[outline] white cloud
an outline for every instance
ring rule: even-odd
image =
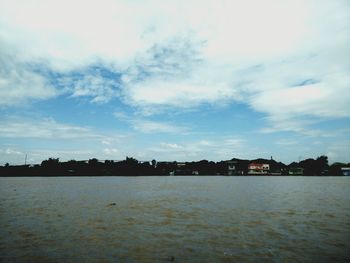
[[[282,2],[271,0],[262,2],[256,1],[146,1],[114,1],[110,0],[98,1],[51,1],[44,0],[20,2],[1,0],[0,22],[2,25],[0,33],[2,40],[17,49],[23,59],[30,60],[44,59],[55,69],[76,69],[97,60],[108,62],[127,68],[132,62],[137,54],[142,54],[159,43],[169,42],[175,36],[185,39],[190,36],[198,43],[205,43],[202,53],[207,60],[233,63],[242,63],[260,60],[264,58],[298,51],[305,46],[315,45],[314,38],[325,38],[322,30],[337,29],[331,25],[342,23],[346,12],[347,4],[341,2],[333,4],[325,2],[286,1]],[[335,9],[334,15],[323,15],[326,11]]]
[[[45,119],[33,120],[29,120],[21,118],[16,118],[9,118],[0,121],[0,137],[5,138],[29,138],[52,139],[79,139],[96,138],[100,138],[101,136],[96,134],[90,129],[86,127],[82,127],[78,126],[59,123],[54,120],[49,118]]]
[[[110,145],[119,144],[129,139],[130,139],[130,135],[126,134],[127,133],[114,132],[111,134],[101,134],[97,136],[100,140],[99,142],[103,145],[108,145],[108,148]]]
[[[79,160],[87,160],[94,157],[94,156],[98,153],[92,150],[76,149],[53,149],[55,150],[49,149],[35,149],[33,150],[28,150],[27,153],[28,158],[27,162],[31,164],[41,163],[42,161],[47,159],[50,158],[59,158],[60,161]]]
[[[148,120],[148,119],[136,117],[133,115],[129,115],[122,111],[117,111],[112,114],[120,121],[123,121],[131,125],[131,126],[135,131],[143,133],[173,133],[184,134],[189,131],[189,128],[178,124],[161,121]]]
[[[233,137],[229,138],[221,137],[214,140],[200,140],[188,141],[180,143],[176,143],[162,142],[157,145],[153,146],[148,149],[150,153],[157,156],[161,155],[164,160],[178,160],[182,161],[191,160],[199,160],[204,159],[215,160],[217,161],[230,159],[234,157],[244,158],[244,155],[246,151],[247,144],[245,140],[238,138]]]
[[[228,138],[223,141],[225,145],[231,147],[235,147],[239,148],[243,146],[244,142],[244,140],[239,138]]]
[[[255,88],[249,95],[249,103],[254,110],[265,113],[269,122],[271,130],[289,130],[304,133],[311,129],[308,125],[327,119],[350,117],[350,111],[348,106],[350,102],[350,94],[346,91],[350,88],[349,81],[350,64],[339,58],[339,54],[332,60],[320,53],[317,57],[298,59],[290,63],[283,63],[270,67],[266,67],[265,71],[259,74],[253,81]]]
[[[0,160],[1,158],[0,166],[6,163],[15,164],[24,164],[26,159],[27,164],[35,164],[40,163],[44,160],[50,158],[58,158],[62,161],[67,161],[73,159],[89,159],[93,155],[93,151],[81,150],[63,150],[57,149],[53,150],[43,149],[35,149],[30,150],[28,149],[23,149],[19,150],[17,146],[17,148],[12,148],[0,149]]]
[[[122,111],[117,111],[113,113],[114,117],[115,117],[119,120],[123,121],[131,119],[129,115]]]
[[[60,158],[63,160],[76,159],[87,159],[95,157],[108,159],[112,155],[117,156],[118,159],[122,157],[122,151],[131,147],[131,138],[126,134],[111,134],[99,132],[89,127],[84,127],[58,122],[51,118],[39,119],[35,119],[14,117],[10,117],[0,121],[0,138],[11,140],[12,139],[30,139],[28,144],[17,145],[19,150],[7,147],[0,154],[5,156],[7,161],[21,163],[22,159],[15,156],[27,153],[32,158],[31,162],[40,162],[44,159],[51,157]],[[114,146],[118,144],[123,149],[118,149]],[[45,147],[41,147],[43,140],[45,140]],[[109,146],[101,149],[101,145],[107,145]],[[89,143],[86,144],[87,139]]]
[[[93,76],[89,75],[82,77],[84,78],[75,81],[71,81],[72,88],[72,92],[71,97],[92,97],[91,102],[96,103],[104,103],[108,102],[119,94],[116,89],[116,83],[114,79],[107,79],[97,75]]]
[[[162,142],[161,141],[160,146],[166,149],[168,148],[169,149],[183,149],[183,146],[180,145],[175,143],[166,143]]]
[[[105,148],[103,151],[104,154],[108,155],[112,155],[117,156],[115,155],[119,156],[120,155],[120,151],[118,149],[112,148]]]
[[[96,60],[112,61],[118,65],[125,65],[132,61],[136,52],[142,52],[150,47],[156,42],[167,39],[178,32],[188,31],[186,21],[177,17],[185,15],[180,11],[187,8],[161,1],[139,2],[106,0],[102,1],[87,1],[78,0],[73,2],[68,0],[56,1],[46,1],[46,0],[18,2],[1,0],[0,22],[2,25],[0,33],[2,39],[19,50],[26,59],[47,59],[51,66],[58,70],[69,70],[75,68],[79,68]],[[191,4],[190,10],[194,10],[195,5]]]
[[[112,143],[108,140],[102,140],[101,143],[105,145],[109,145]]]
[[[137,131],[145,133],[183,133],[187,131],[187,129],[188,128],[177,125],[163,122],[146,120],[141,120],[135,119],[137,120],[132,120],[131,123],[132,127]]]
[[[350,162],[349,158],[350,154],[350,140],[339,140],[339,141],[332,143],[328,148],[326,153],[325,153],[329,158],[330,159],[330,163],[335,162],[343,162],[348,163]]]
[[[12,164],[14,162],[22,164],[24,164],[25,160],[25,153],[17,149],[11,148],[0,148],[0,165],[5,165],[3,164],[8,163]]]
[[[9,51],[4,45],[0,44],[0,106],[5,106],[20,105],[30,100],[40,100],[52,98],[59,93],[50,85],[46,78],[31,70],[31,68],[17,59],[15,54],[11,53],[12,52],[7,53],[4,51]]]
[[[309,130],[307,126],[300,126],[299,118],[330,118],[349,117],[350,96],[348,96],[350,64],[348,60],[350,40],[347,27],[350,21],[349,12],[350,6],[343,1],[332,4],[325,2],[307,2],[297,1],[280,3],[275,1],[269,1],[261,5],[257,2],[247,3],[238,2],[204,3],[205,8],[212,6],[210,15],[199,7],[192,19],[194,33],[189,37],[183,38],[176,36],[172,45],[165,42],[145,51],[146,56],[139,56],[131,69],[124,77],[124,93],[126,103],[143,108],[147,114],[153,109],[163,110],[167,107],[186,108],[196,107],[203,103],[219,105],[234,101],[247,103],[255,111],[265,113],[269,122],[269,130]],[[259,6],[257,14],[251,8],[252,3]],[[208,18],[200,26],[198,18]],[[291,123],[296,124],[294,129],[287,126]],[[338,11],[333,13],[329,10]]]
[[[23,155],[24,153],[20,151],[10,148],[5,148],[7,149],[0,149],[0,153],[3,153],[7,155]]]
[[[299,144],[299,141],[295,139],[280,139],[275,142],[277,145],[286,146],[290,146]]]
[[[164,80],[150,80],[145,83],[141,83],[133,86],[128,86],[128,91],[131,101],[131,103],[142,106],[163,106],[161,105],[180,107],[195,107],[202,103],[216,103],[219,101],[224,101],[232,97],[233,92],[226,84],[212,84],[212,85],[197,83],[182,83],[175,80],[166,81]]]
[[[95,141],[91,141],[87,150],[84,144],[80,145],[73,145],[69,142],[68,144],[63,141],[59,142],[59,146],[46,143],[45,146],[41,146],[40,142],[41,141],[36,141],[36,145],[30,145],[30,143],[26,145],[18,145],[9,147],[3,146],[0,150],[0,166],[7,162],[11,164],[24,164],[26,154],[27,156],[27,164],[35,164],[40,163],[44,160],[50,158],[58,158],[62,161],[75,160],[87,160],[93,158],[99,158],[99,160],[111,159],[116,160],[120,160],[125,158],[126,154],[121,150],[111,147],[101,149]],[[120,146],[125,147],[123,144]],[[36,139],[40,140],[40,138]]]
[[[305,133],[309,130],[308,122],[350,116],[349,103],[350,47],[350,4],[346,1],[250,1],[114,1],[110,0],[100,1],[27,1],[23,2],[0,0],[0,38],[4,54],[13,54],[2,62],[4,70],[0,72],[0,104],[9,106],[27,99],[46,99],[57,95],[57,91],[48,84],[47,78],[25,67],[32,63],[45,64],[51,71],[68,73],[81,70],[97,62],[123,74],[121,92],[115,90],[115,80],[96,75],[85,77],[74,82],[71,97],[91,97],[91,102],[106,103],[116,96],[122,96],[124,103],[134,106],[148,114],[168,107],[183,108],[197,107],[204,103],[219,105],[234,101],[245,102],[252,109],[266,115],[266,131],[288,130]],[[134,128],[144,132],[163,132],[180,131],[176,125],[151,121],[137,120],[131,122]],[[309,79],[311,83],[300,85]]]

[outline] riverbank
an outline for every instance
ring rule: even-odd
[[[154,160],[150,161],[139,161],[133,158],[126,158],[126,160],[119,161],[109,160],[101,161],[94,159],[79,161],[73,160],[65,162],[61,162],[57,159],[52,158],[45,160],[40,164],[30,165],[12,165],[6,164],[0,167],[0,176],[3,177],[43,176],[41,177],[54,176],[190,176],[274,176],[339,176],[348,175],[350,170],[350,164],[335,163],[328,166],[328,159],[325,155],[314,159],[308,159],[286,165],[282,162],[278,162],[272,159],[264,159],[244,160],[234,158],[230,160],[215,162],[206,160],[187,162],[158,162]]]

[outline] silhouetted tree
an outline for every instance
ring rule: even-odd
[[[310,158],[302,161],[299,164],[300,167],[304,168],[304,175],[311,176],[315,176],[326,175],[328,172],[328,167],[329,169],[328,162],[328,157],[326,156],[320,156],[315,160]]]
[[[125,160],[116,162],[112,160],[107,160],[100,162],[95,158],[89,159],[89,162],[72,160],[65,162],[60,162],[58,158],[50,158],[41,162],[41,165],[16,165],[12,166],[7,163],[3,166],[0,166],[0,176],[30,176],[34,175],[39,176],[99,176],[103,175],[122,176],[155,175],[169,175],[170,172],[174,172],[177,175],[191,175],[195,170],[201,175],[208,175],[227,174],[228,170],[228,165],[227,161],[213,162],[214,161],[203,160],[196,162],[176,163],[178,162],[161,162],[157,163],[155,159],[150,162],[141,162],[131,157],[126,157]],[[328,157],[322,155],[316,159],[307,159],[298,163],[294,162],[287,167],[292,168],[300,167],[304,169],[304,175],[318,176],[319,175],[330,175],[335,176],[342,175],[341,167],[350,167],[350,164],[340,163],[335,163],[330,166],[328,164]],[[271,159],[242,160],[235,158],[229,161],[234,161],[237,174],[247,174],[248,163],[252,162],[269,163],[271,171],[278,171],[282,169],[284,176],[288,174],[285,164]]]
[[[96,167],[98,163],[98,160],[96,158],[92,158],[91,160],[90,158],[88,162],[89,166]]]
[[[347,167],[347,165],[346,164],[337,162],[337,163],[332,164],[329,168],[329,175],[334,176],[342,176],[343,174],[341,170],[342,167]]]
[[[150,162],[152,163],[152,167],[155,168],[156,168],[157,163],[155,159],[154,159]]]
[[[316,159],[316,169],[318,174],[321,175],[325,175],[328,171],[329,168],[328,163],[328,157],[326,156],[321,156]]]
[[[42,161],[41,166],[41,167],[46,168],[54,168],[58,166],[59,162],[59,158],[50,158],[47,160]]]

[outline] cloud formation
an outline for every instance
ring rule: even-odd
[[[243,139],[235,137],[219,137],[213,140],[195,140],[178,143],[162,142],[149,148],[150,153],[158,154],[161,153],[162,158],[166,158],[168,160],[178,160],[182,161],[187,160],[198,160],[207,159],[207,153],[210,152],[212,156],[212,160],[218,161],[223,160],[228,156],[235,156],[241,158],[247,158],[242,153],[243,148],[248,146],[247,142]]]
[[[349,52],[349,5],[343,1],[332,3],[324,1],[289,1],[279,2],[271,0],[263,3],[256,1],[195,1],[176,3],[164,1],[137,2],[123,1],[58,1],[27,1],[20,6],[17,2],[1,0],[1,41],[20,54],[21,62],[45,62],[53,71],[66,72],[82,69],[97,62],[119,71],[122,76],[124,103],[140,107],[166,106],[177,107],[194,107],[204,103],[222,103],[239,99],[249,103],[253,109],[274,116],[271,112],[264,110],[268,102],[274,108],[280,108],[275,97],[295,97],[286,105],[290,114],[293,109],[306,114],[336,117],[350,114],[345,108],[349,101],[348,97],[338,97],[333,100],[334,94],[344,92],[348,82],[349,64],[344,58]],[[28,94],[34,98],[48,98],[55,95],[54,89],[46,86],[44,77],[29,71],[21,64],[15,64],[17,74],[10,74],[3,89],[14,90],[7,101],[2,98],[3,104],[11,104],[11,98],[24,94],[23,82],[33,88]],[[75,81],[71,97],[90,96],[92,102],[108,102],[110,98],[119,95],[113,88],[114,79],[89,75]],[[267,73],[262,76],[252,73],[247,80],[250,85],[242,85],[241,70],[263,62]],[[317,79],[318,83],[311,87],[290,88],[290,82],[294,79]],[[339,99],[338,107],[330,112],[320,110],[316,105],[332,104]],[[13,55],[6,60],[4,67],[8,71],[1,74],[7,77],[14,59]],[[252,98],[243,95],[257,92]],[[308,59],[313,53],[318,59]],[[75,10],[80,10],[77,20]],[[279,66],[287,70],[281,72]]]
[[[101,136],[93,132],[90,128],[73,125],[65,124],[57,122],[53,119],[46,119],[36,120],[31,119],[31,120],[15,117],[9,117],[11,118],[6,118],[0,121],[0,136],[4,138],[29,138],[52,139],[81,139],[96,138],[100,138]]]
[[[132,115],[133,116],[130,116],[123,112],[119,111],[113,113],[114,117],[120,121],[122,121],[128,123],[135,131],[143,133],[148,133],[153,134],[160,133],[164,133],[183,134],[190,130],[186,127],[179,124],[173,124],[169,122],[151,120],[143,118],[136,117]]]
[[[350,86],[350,5],[347,0],[329,1],[278,1],[274,0],[260,1],[199,0],[187,1],[129,1],[125,0],[77,1],[30,0],[24,1],[0,0],[0,107],[10,109],[33,102],[53,99],[59,96],[79,101],[87,101],[97,107],[109,106],[108,112],[111,116],[120,103],[131,112],[128,117],[120,113],[117,117],[134,130],[146,134],[186,134],[189,129],[179,121],[166,120],[166,114],[195,110],[200,112],[208,106],[214,108],[242,105],[249,109],[252,117],[262,121],[256,130],[268,134],[278,132],[291,132],[306,136],[323,136],[327,132],[315,125],[330,120],[348,120],[350,116]],[[26,120],[22,122],[3,120],[0,130],[0,136],[4,138],[26,137],[39,138],[76,138],[81,134],[86,137],[95,136],[91,130],[77,125],[65,125],[48,118],[34,126]],[[100,138],[107,146],[105,154],[113,153],[112,149],[121,149],[108,144],[108,139]],[[181,143],[168,143],[178,151],[186,151]],[[195,152],[204,145],[189,147],[188,151]],[[158,150],[167,148],[165,144],[159,145]],[[24,130],[27,135],[23,135],[19,130]],[[223,153],[230,150],[221,149]]]
[[[57,92],[56,90],[45,77],[31,70],[31,68],[24,62],[16,58],[16,56],[12,50],[4,45],[3,46],[0,41],[0,106],[17,106],[32,100],[45,100],[56,96]]]

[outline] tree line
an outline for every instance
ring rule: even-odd
[[[170,174],[179,175],[228,175],[228,164],[234,162],[237,173],[237,175],[248,175],[248,165],[251,163],[269,163],[271,174],[289,175],[288,170],[294,168],[302,168],[304,176],[318,176],[322,175],[333,176],[338,176],[342,175],[341,167],[350,167],[350,163],[346,164],[342,163],[336,163],[329,165],[327,156],[321,156],[315,159],[310,158],[297,162],[293,162],[289,165],[270,159],[262,159],[248,160],[232,158],[231,160],[215,162],[206,160],[187,162],[158,162],[155,160],[148,162],[140,162],[134,158],[128,157],[124,160],[120,161],[106,160],[102,162],[95,158],[90,159],[87,161],[80,161],[72,160],[64,162],[59,161],[59,158],[50,158],[41,162],[41,164],[33,165],[12,165],[6,164],[0,167],[0,176],[152,176],[150,175],[165,176]]]

